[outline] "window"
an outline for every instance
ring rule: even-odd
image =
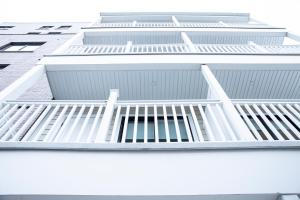
[[[155,142],[155,126],[154,117],[152,116],[148,116],[148,128],[147,132],[148,136],[147,142]],[[126,136],[125,142],[128,143],[133,142],[133,137],[134,121],[135,117],[134,116],[130,116],[129,118],[128,116],[128,121],[126,133],[125,132]],[[158,125],[158,132],[159,142],[166,142],[166,135],[164,122],[164,118],[163,116],[159,116],[157,117]],[[174,120],[172,116],[168,116],[168,124],[170,137],[170,141],[173,142],[178,142],[176,133]],[[184,142],[188,142],[188,138],[187,133],[184,122],[182,116],[177,116],[177,119],[180,131],[181,140]],[[144,142],[144,117],[138,117],[137,136],[137,142]],[[118,142],[121,142],[125,123],[125,116],[121,116],[121,122],[118,137]],[[188,127],[190,130],[192,134],[193,132],[191,126],[190,121],[188,116],[187,118],[189,123],[189,127]],[[192,135],[193,138],[193,133]]]
[[[42,33],[40,32],[29,32],[26,34],[32,35],[36,35]]]
[[[36,30],[47,30],[53,28],[55,26],[41,26],[41,27]]]
[[[53,35],[57,34],[61,34],[61,32],[50,32],[47,34],[52,34]]]
[[[45,43],[46,42],[12,42],[0,48],[0,51],[9,52],[30,52],[35,50],[39,47]]]
[[[0,64],[0,70],[1,70],[7,67],[8,66],[10,65],[8,64]]]
[[[59,30],[66,30],[72,27],[69,25],[63,25],[65,26],[60,26],[56,29]]]
[[[7,30],[14,27],[15,26],[0,26],[0,30]]]

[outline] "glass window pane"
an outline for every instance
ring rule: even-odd
[[[174,142],[175,141],[177,141],[177,138],[175,126],[174,119],[173,118],[170,120],[168,120],[169,128],[170,136],[170,140]]]
[[[6,51],[18,51],[24,47],[24,45],[12,45],[14,46],[10,46],[3,50]]]
[[[188,141],[188,138],[186,130],[183,119],[178,119],[178,123],[180,131],[180,133],[182,141]]]
[[[20,50],[23,51],[33,51],[39,47],[40,46],[34,45],[28,45],[22,49]]]
[[[139,142],[143,142],[144,140],[144,119],[143,117],[139,117],[138,121],[137,134],[137,141]]]
[[[126,135],[126,142],[132,142],[133,138],[133,133],[134,123],[134,119],[133,121],[131,116],[128,121],[128,123]]]
[[[166,135],[165,130],[164,119],[162,117],[158,117],[158,129],[159,137],[159,141],[163,142],[166,141]]]

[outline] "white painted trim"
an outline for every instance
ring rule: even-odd
[[[201,63],[210,64],[267,64],[276,64],[280,63],[291,64],[300,64],[300,55],[236,55],[194,55],[189,55],[107,55],[99,56],[101,55],[87,56],[53,56],[45,57],[38,63],[47,65],[51,64],[62,65],[72,64],[70,67],[77,67],[73,65],[86,64],[84,65],[93,64],[131,64],[135,63],[139,64],[146,63],[190,63],[197,64]]]
[[[100,126],[96,136],[95,142],[97,143],[101,143],[105,142],[108,132],[111,121],[113,116],[115,105],[116,101],[117,103],[117,98],[119,97],[119,93],[118,89],[111,89],[110,91],[110,95],[105,108],[105,112],[104,112]]]
[[[222,101],[223,105],[222,106],[225,114],[229,119],[229,123],[235,128],[232,130],[236,130],[238,135],[242,138],[239,138],[243,140],[250,141],[255,140],[249,129],[247,127],[234,107],[234,106],[220,84],[215,77],[213,73],[212,73],[207,65],[202,65],[202,71],[203,75],[207,82],[210,88],[218,98],[218,99]]]
[[[176,26],[180,27],[180,23],[179,22],[175,16],[172,16],[172,20],[173,22]]]
[[[76,150],[91,151],[95,150],[112,151],[123,151],[125,150],[132,151],[167,150],[189,151],[200,150],[235,150],[239,151],[244,150],[249,150],[272,149],[296,149],[300,150],[300,141],[256,141],[248,142],[250,141],[227,142],[213,142],[205,141],[207,142],[195,143],[162,143],[113,143],[115,144],[109,143],[59,143],[37,142],[0,142],[0,149],[7,150],[25,149],[40,150],[71,150],[69,151]]]
[[[190,38],[189,37],[185,32],[182,32],[181,35],[182,39],[186,45],[188,45],[189,48],[191,52],[195,53],[196,51],[197,53],[197,50],[194,45]]]

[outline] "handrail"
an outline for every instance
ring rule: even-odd
[[[194,44],[195,49],[190,49],[189,46],[183,43],[179,43],[177,44],[134,44],[127,48],[126,49],[126,45],[72,45],[64,52],[60,55],[98,55],[133,54],[187,54],[191,53],[206,54],[251,54],[261,54],[263,55],[268,54],[272,55],[273,54],[300,54],[300,45],[264,45],[238,44]]]

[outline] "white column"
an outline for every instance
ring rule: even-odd
[[[282,200],[300,200],[300,198],[296,195],[281,195],[279,199]]]
[[[175,16],[172,16],[172,20],[173,22],[176,26],[180,27],[180,23],[179,22]]]
[[[127,44],[125,49],[125,53],[129,53],[132,45],[132,41],[127,41]]]
[[[242,139],[249,141],[250,140],[254,140],[254,138],[249,130],[243,121],[229,98],[207,65],[202,65],[202,73],[206,80],[213,93],[212,95],[214,96],[216,95],[223,104],[223,108],[224,112],[230,121],[230,122],[232,126],[237,132],[241,138]]]
[[[228,27],[228,24],[224,23],[223,21],[219,21],[219,24],[221,24],[225,26],[226,27]]]
[[[137,23],[137,21],[133,21],[132,26],[135,27]]]
[[[182,32],[181,35],[182,39],[187,46],[188,44],[188,46],[192,53],[193,52],[197,52],[197,50],[194,46],[192,42],[188,36],[185,32]]]
[[[6,88],[1,92],[0,93],[0,101],[9,100],[14,100],[21,96],[21,95],[34,85],[37,81],[41,79],[45,72],[45,68],[44,65],[39,65],[35,66]]]
[[[261,51],[263,53],[271,53],[269,51],[257,44],[252,41],[250,41],[249,40],[248,45],[252,45],[253,46],[257,49]]]
[[[119,96],[119,90],[117,89],[111,89],[110,91],[110,95],[106,105],[105,111],[103,115],[101,123],[95,141],[97,143],[101,143],[105,142],[106,137],[108,132],[113,115],[115,106],[116,101],[117,103],[117,99]]]
[[[300,36],[296,34],[288,32],[286,36],[287,37],[298,42],[300,42]]]

